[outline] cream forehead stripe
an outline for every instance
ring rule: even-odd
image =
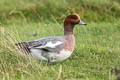
[[[78,17],[79,21],[80,20],[80,16],[78,14],[74,13],[72,14],[75,15]]]
[[[55,42],[57,43],[47,42],[45,45],[41,46],[35,48],[46,48],[47,47],[54,48],[59,45],[63,43],[59,41]]]

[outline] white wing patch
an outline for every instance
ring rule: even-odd
[[[54,48],[59,45],[63,43],[60,41],[55,42],[57,43],[47,42],[45,45],[41,46],[35,48],[46,48],[47,47]]]

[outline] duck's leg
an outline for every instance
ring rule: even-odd
[[[48,65],[55,65],[56,63],[55,62],[51,62],[52,58],[48,58]]]
[[[50,58],[48,58],[48,66],[51,65]]]

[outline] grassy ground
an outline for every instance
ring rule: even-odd
[[[2,75],[1,80],[2,78],[9,79],[7,78],[14,79],[20,79],[24,78],[25,80],[28,79],[38,79],[47,80],[60,78],[61,79],[71,79],[75,80],[79,79],[98,80],[114,80],[112,76],[111,75],[111,68],[114,67],[120,68],[120,63],[119,65],[120,57],[120,35],[119,37],[120,31],[120,24],[118,20],[117,22],[113,23],[88,23],[88,26],[81,26],[77,25],[74,31],[74,32],[76,39],[76,46],[74,51],[71,57],[68,59],[62,62],[55,64],[56,65],[47,66],[47,63],[40,63],[39,61],[29,58],[28,56],[22,55],[17,54],[17,53],[12,45],[12,41],[14,43],[20,41],[24,41],[34,39],[41,37],[53,35],[62,35],[63,33],[63,28],[62,24],[52,23],[47,24],[43,23],[37,23],[21,24],[2,26],[4,28],[1,28],[2,35],[5,38],[1,37],[0,41],[2,45],[0,49],[0,63],[1,61],[0,67],[0,71]],[[32,35],[37,32],[39,36],[32,36]]]
[[[71,0],[62,0],[58,1],[54,0],[38,0],[19,0],[21,1],[13,0],[1,0],[0,3],[0,8],[1,6],[0,13],[0,23],[2,24],[6,24],[19,23],[23,21],[26,22],[32,22],[30,21],[36,22],[40,22],[38,21],[45,22],[43,21],[48,22],[50,21],[55,22],[55,20],[62,22],[65,16],[71,13],[73,13],[75,12],[79,14],[84,21],[92,22],[92,21],[96,22],[107,21],[111,22],[115,20],[120,18],[120,13],[119,15],[120,9],[120,1],[118,0],[75,0],[77,1]],[[14,6],[13,4],[14,1]]]
[[[19,0],[21,1],[13,0],[9,1],[1,0],[0,3],[0,7],[2,7],[0,10],[1,11],[0,16],[1,16],[0,23],[1,23],[0,28],[0,80],[115,80],[116,76],[111,72],[112,68],[113,67],[120,68],[120,19],[119,9],[120,11],[119,1],[109,0],[107,1],[103,0],[99,1],[91,0],[92,1],[84,0],[76,0],[76,2],[72,0],[68,1],[69,0],[64,0],[58,1],[52,0],[51,2],[48,0],[44,1],[40,0],[41,1]],[[41,62],[33,58],[28,55],[20,54],[20,52],[16,51],[15,48],[14,43],[24,41],[30,40],[42,37],[49,36],[54,36],[63,35],[63,20],[66,15],[71,12],[75,12],[80,14],[82,19],[89,25],[85,26],[76,25],[74,32],[76,39],[76,44],[75,49],[71,57],[68,59],[62,62],[57,63],[54,65],[47,65],[47,62]],[[33,36],[34,32],[39,34],[37,36]],[[12,5],[13,2],[17,4]],[[64,5],[61,7],[62,3]],[[107,9],[107,12],[104,11]],[[69,7],[67,6],[71,4]],[[79,4],[79,9],[78,7]]]

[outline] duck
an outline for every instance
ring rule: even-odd
[[[75,44],[75,37],[73,33],[73,28],[74,30],[75,25],[79,24],[82,25],[87,25],[86,23],[81,20],[79,15],[76,13],[74,13],[69,15],[65,18],[64,23],[64,35],[60,36],[53,36],[45,37],[37,39],[27,41],[14,44],[19,48],[20,51],[28,53],[35,58],[40,60],[42,61],[55,62],[59,62],[65,60],[70,57],[74,50]]]

